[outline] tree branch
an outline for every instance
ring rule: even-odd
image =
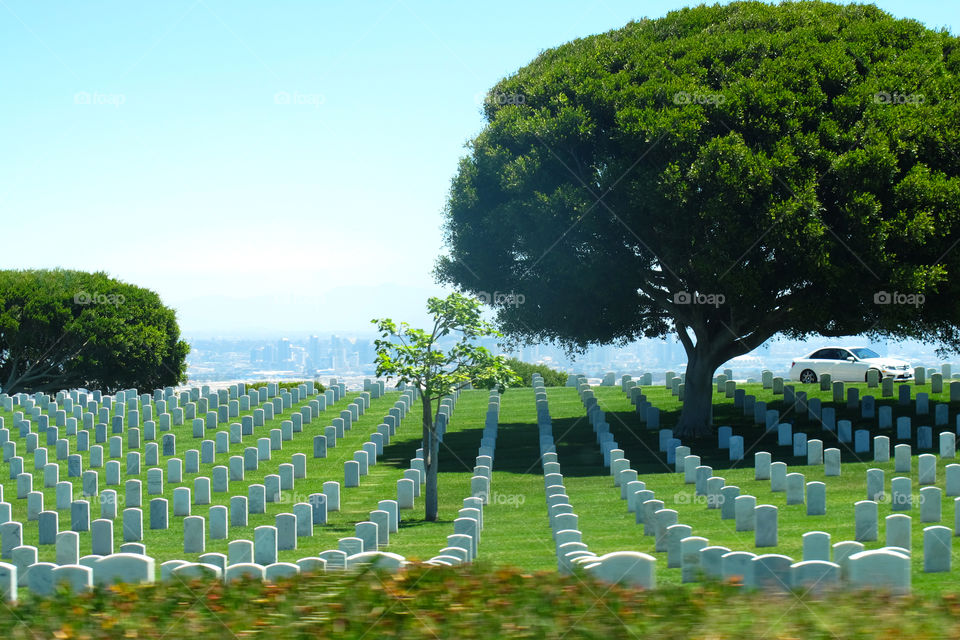
[[[678,337],[684,348],[689,358],[694,349],[694,345],[687,332],[687,325],[681,321],[675,318],[674,321]]]

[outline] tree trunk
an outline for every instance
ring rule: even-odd
[[[736,322],[732,315],[724,320],[711,320],[695,314],[683,318],[673,317],[678,338],[684,347],[688,360],[684,384],[684,400],[680,417],[673,431],[675,437],[693,439],[713,437],[713,376],[717,368],[732,358],[748,353],[776,333],[786,309],[768,315],[758,324],[744,326],[744,322]]]
[[[439,448],[440,440],[437,433],[431,432],[431,449],[430,454],[431,462],[427,467],[426,490],[426,519],[429,521],[437,521],[438,517],[438,480],[439,458]],[[432,428],[436,428],[435,422]]]
[[[438,518],[438,494],[437,479],[439,442],[434,431],[431,399],[425,392],[422,396],[423,424],[423,441],[422,445],[426,472],[425,499],[425,520],[435,522]]]
[[[713,389],[713,375],[720,363],[716,362],[709,342],[698,340],[697,344],[687,348],[688,362],[684,382],[684,397],[682,411],[678,422],[673,431],[675,437],[691,439],[710,437],[713,433],[713,415],[712,411]]]

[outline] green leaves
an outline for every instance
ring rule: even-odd
[[[178,384],[185,380],[187,344],[181,340],[174,312],[165,306],[154,292],[109,278],[106,274],[59,270],[0,271],[0,385],[6,393],[56,390],[73,387],[97,388],[110,392],[124,387],[153,388]]]
[[[494,305],[503,332],[525,340],[557,340],[573,347],[630,340],[689,326],[701,337],[750,346],[782,330],[796,336],[825,331],[902,330],[907,309],[895,314],[873,303],[873,293],[905,282],[940,287],[942,294],[918,311],[929,327],[917,334],[916,317],[908,323],[915,334],[934,338],[960,315],[960,248],[960,184],[960,39],[867,6],[801,1],[776,5],[742,2],[685,9],[550,49],[491,89],[491,95],[523,95],[523,102],[485,105],[486,127],[471,144],[452,185],[446,213],[448,255],[437,261],[438,278],[476,296],[504,290],[523,293],[525,305]],[[723,294],[727,303],[718,307],[670,304],[677,292]]]
[[[507,365],[504,356],[494,356],[488,349],[477,343],[478,339],[501,336],[491,324],[481,318],[481,301],[458,293],[453,293],[445,298],[431,297],[427,302],[427,308],[435,321],[430,331],[414,328],[403,322],[398,324],[389,318],[371,320],[382,335],[375,342],[377,375],[418,387],[425,398],[432,400],[441,398],[469,385],[482,388],[501,388],[518,383],[519,379]],[[449,343],[452,335],[459,335],[459,339],[444,351],[440,343]]]
[[[508,366],[521,377],[522,381],[521,383],[523,387],[533,386],[533,374],[540,374],[543,378],[545,387],[560,387],[565,385],[567,378],[567,374],[550,368],[545,365],[536,365],[525,362],[515,358],[509,358],[507,361]]]

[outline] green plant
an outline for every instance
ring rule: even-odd
[[[287,389],[296,388],[305,383],[309,384],[312,383],[317,390],[321,393],[325,391],[326,387],[318,381],[312,380],[284,381],[273,381],[260,380],[256,381],[244,383],[248,389],[258,389],[266,386],[271,382],[275,382],[280,389]]]
[[[0,270],[0,386],[5,393],[57,391],[61,389],[83,387],[111,392],[124,388],[151,389],[178,384],[186,380],[186,357],[190,346],[181,339],[174,311],[164,305],[157,294],[152,291],[113,279],[101,272],[93,273],[57,269],[53,270]]]
[[[550,368],[542,364],[533,364],[522,361],[516,358],[508,358],[507,365],[522,378],[522,386],[532,386],[532,377],[534,373],[539,373],[543,378],[546,387],[563,386],[566,384],[567,374]]]
[[[675,334],[687,353],[684,406],[674,434],[685,439],[711,435],[712,375],[723,362],[752,350],[773,336],[882,334],[960,343],[955,329],[960,313],[960,221],[960,38],[866,5],[801,1],[780,3],[734,2],[685,8],[551,48],[492,88],[484,105],[486,126],[470,144],[452,184],[446,209],[446,244],[450,252],[437,262],[438,279],[492,302],[503,333],[518,340],[556,340],[573,349]]]
[[[430,297],[426,305],[434,321],[432,329],[428,331],[411,327],[406,323],[397,324],[389,318],[372,320],[382,335],[375,341],[377,376],[385,375],[415,386],[419,390],[422,403],[422,427],[426,474],[425,511],[427,521],[436,521],[438,509],[437,483],[439,439],[436,428],[442,398],[469,386],[490,389],[517,383],[519,378],[508,367],[504,356],[495,356],[486,348],[475,343],[475,339],[500,335],[492,325],[481,319],[480,301],[454,292],[445,298]],[[461,338],[446,352],[438,348],[438,341],[446,336],[459,333]],[[437,415],[432,414],[435,403]]]

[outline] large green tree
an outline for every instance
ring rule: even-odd
[[[959,318],[958,218],[960,214],[960,48],[957,37],[888,14],[871,5],[737,2],[682,10],[550,49],[493,88],[484,107],[486,126],[472,142],[453,182],[445,214],[448,254],[437,262],[438,279],[494,301],[504,333],[528,340],[556,340],[575,349],[598,343],[619,343],[676,332],[687,353],[685,401],[675,432],[687,438],[711,432],[712,377],[718,366],[780,333],[791,336],[873,333],[942,336]]]
[[[404,322],[399,324],[388,318],[372,320],[382,337],[376,341],[376,374],[413,386],[419,390],[422,407],[422,432],[426,474],[425,497],[425,520],[435,522],[438,516],[438,480],[440,435],[437,430],[441,399],[469,386],[490,389],[518,383],[520,378],[509,368],[505,356],[494,356],[488,349],[477,343],[478,339],[500,335],[490,323],[482,319],[480,301],[454,292],[445,298],[430,297],[426,306],[434,322],[429,331],[412,327]],[[446,350],[440,344],[456,335],[458,339]]]
[[[0,270],[0,389],[7,393],[47,391],[78,387],[114,392],[123,388],[151,389],[180,383],[186,380],[186,357],[190,346],[181,339],[174,311],[163,305],[157,294],[149,290],[112,279],[102,272],[92,273],[59,269],[55,270]]]

